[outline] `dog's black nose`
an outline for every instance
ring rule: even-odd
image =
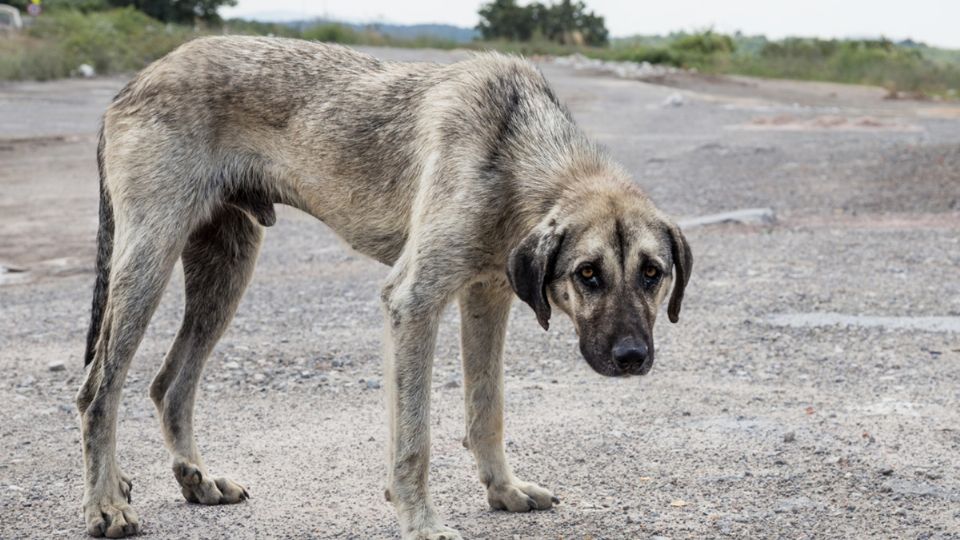
[[[620,369],[629,372],[633,372],[637,371],[647,362],[649,354],[648,347],[643,341],[632,338],[624,338],[615,344],[612,351],[615,362]]]

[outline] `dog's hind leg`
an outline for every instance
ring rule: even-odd
[[[476,458],[480,479],[487,489],[488,501],[492,508],[518,512],[549,509],[556,500],[552,493],[532,483],[522,481],[515,478],[506,460],[503,433],[503,370],[502,355],[509,311],[514,294],[504,277],[496,277],[484,282],[474,283],[459,294],[461,317],[461,345],[464,374],[466,434],[465,443]]]
[[[211,351],[231,320],[252,274],[262,237],[262,229],[244,211],[226,205],[211,221],[191,234],[182,255],[185,280],[186,303],[183,322],[176,339],[151,387],[151,397],[159,410],[164,438],[173,458],[173,471],[185,498],[190,502],[206,504],[226,504],[240,502],[248,497],[243,487],[226,478],[215,478],[207,472],[194,438],[193,421],[194,401],[204,365]]]
[[[117,413],[123,385],[129,366],[150,319],[158,304],[186,237],[171,212],[148,217],[144,215],[125,215],[121,212],[118,217],[104,320],[96,345],[94,357],[77,398],[81,420],[85,474],[85,489],[83,508],[88,533],[95,536],[117,537],[135,534],[139,527],[137,515],[129,505],[129,480],[121,473],[116,461],[116,431]]]

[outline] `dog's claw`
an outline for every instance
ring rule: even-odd
[[[181,487],[181,491],[186,501],[190,503],[197,504],[200,502],[192,490],[185,486]]]
[[[119,472],[120,480],[120,489],[128,504],[132,502],[132,480],[122,472]]]

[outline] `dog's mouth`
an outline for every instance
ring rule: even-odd
[[[608,377],[621,377],[644,376],[648,374],[652,369],[654,362],[653,358],[649,358],[644,363],[624,367],[618,366],[612,358],[605,359],[604,361],[595,361],[585,356],[588,365],[598,374]]]

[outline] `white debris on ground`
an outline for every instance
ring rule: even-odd
[[[578,70],[584,69],[600,71],[612,74],[620,78],[637,79],[641,80],[662,77],[666,75],[683,72],[684,70],[672,66],[656,65],[648,62],[610,61],[589,58],[579,53],[575,53],[571,55],[554,57],[552,62],[558,65],[573,67]]]
[[[87,78],[93,78],[96,74],[94,67],[88,64],[81,64],[77,69],[77,74],[82,77]]]
[[[8,266],[0,263],[0,285],[21,282],[25,281],[28,277],[27,270],[23,268]]]
[[[745,225],[771,225],[776,223],[776,216],[774,210],[770,208],[751,208],[679,220],[678,224],[681,228],[685,229],[709,225],[731,223]]]
[[[685,100],[684,95],[678,92],[671,93],[664,101],[663,104],[664,107],[679,107],[684,105]]]

